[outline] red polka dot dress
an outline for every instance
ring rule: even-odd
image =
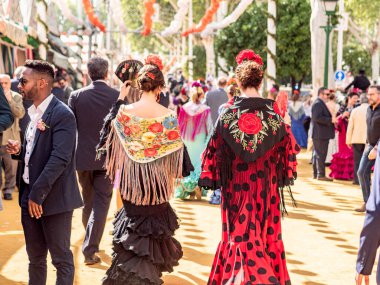
[[[284,285],[291,284],[286,265],[285,252],[281,234],[281,215],[284,210],[283,188],[291,184],[296,175],[296,159],[295,154],[300,150],[289,130],[283,123],[281,117],[277,116],[275,103],[271,100],[255,98],[264,102],[261,109],[257,107],[257,102],[249,98],[234,103],[239,107],[237,112],[230,108],[221,117],[214,133],[203,155],[203,168],[199,184],[204,187],[215,189],[222,188],[222,237],[214,259],[208,285],[265,285],[269,284]],[[260,121],[253,118],[244,125],[241,118],[245,119],[249,117],[242,114],[253,114],[259,117]],[[278,122],[279,128],[271,128],[269,115]],[[271,131],[272,136],[257,136],[259,130],[263,129],[266,134]],[[256,108],[244,112],[246,104],[250,105],[253,101]],[[255,130],[256,139],[249,134],[249,130]],[[236,127],[230,128],[230,124],[237,120]],[[234,133],[238,133],[239,143],[234,136]],[[236,130],[245,131],[244,136]],[[223,119],[232,117],[230,121]],[[256,141],[256,145],[248,143]],[[243,144],[243,149],[237,146]],[[259,145],[258,138],[262,141]]]

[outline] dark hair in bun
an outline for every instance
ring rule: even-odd
[[[156,55],[148,55],[145,60],[145,64],[139,72],[138,75],[138,85],[139,89],[143,91],[148,92],[152,91],[159,87],[165,87],[165,80],[162,72],[163,66],[161,59]]]
[[[147,92],[153,91],[159,87],[163,87],[165,86],[165,82],[163,74],[159,68],[155,65],[149,64],[142,67],[138,74],[138,86],[140,90]]]
[[[263,72],[263,66],[258,63],[254,61],[249,60],[243,62],[237,66],[236,71],[236,78],[240,81],[242,89],[246,89],[251,87],[258,89],[260,86],[262,82],[264,73]]]

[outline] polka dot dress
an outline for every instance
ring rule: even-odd
[[[255,162],[246,163],[237,156],[232,155],[232,176],[226,188],[222,190],[222,240],[218,245],[209,280],[208,285],[287,285],[291,284],[286,265],[285,252],[281,232],[281,202],[278,187],[279,160],[279,149],[285,149],[284,146],[292,144],[283,140]],[[216,151],[224,141],[214,136],[210,142],[208,148],[213,150],[203,157],[203,171],[201,177],[200,184],[209,185],[220,181],[220,172],[215,171],[219,155]],[[283,172],[294,173],[296,163],[292,153],[286,153],[287,164],[283,168]]]

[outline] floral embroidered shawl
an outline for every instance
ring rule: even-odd
[[[115,187],[120,189],[124,199],[138,205],[151,205],[163,203],[169,200],[174,187],[173,179],[181,177],[182,173],[183,150],[184,145],[181,139],[176,114],[172,112],[166,116],[154,118],[143,118],[128,114],[126,106],[121,106],[116,117],[112,122],[112,128],[106,143],[107,156],[106,163],[107,173],[114,183]]]
[[[252,162],[262,156],[286,135],[286,131],[285,124],[281,116],[281,112],[276,102],[271,99],[235,97],[233,103],[220,117],[217,126],[223,138],[235,153],[237,155],[247,162]]]

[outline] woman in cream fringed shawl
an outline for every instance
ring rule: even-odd
[[[138,87],[142,92],[140,101],[129,105],[121,105],[116,117],[111,123],[110,132],[105,143],[100,150],[106,153],[106,163],[107,173],[114,182],[115,187],[119,188],[123,199],[123,208],[117,213],[114,223],[114,237],[113,242],[114,248],[113,261],[104,278],[103,284],[124,284],[128,285],[162,284],[161,276],[164,271],[171,272],[182,256],[182,248],[178,241],[173,238],[174,232],[179,226],[177,217],[169,203],[173,193],[175,179],[187,176],[193,169],[185,147],[181,139],[177,119],[175,113],[157,103],[157,97],[165,84],[163,75],[161,71],[162,65],[161,60],[155,56],[148,56],[137,78]]]

